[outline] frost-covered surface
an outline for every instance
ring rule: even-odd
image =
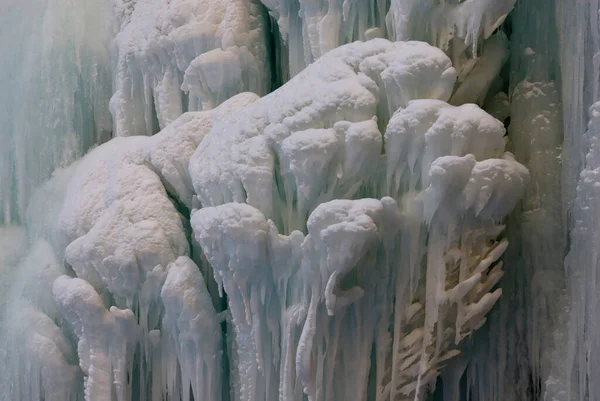
[[[259,100],[228,119],[220,121],[198,148],[190,160],[190,172],[196,193],[203,206],[211,206],[233,201],[250,203],[289,231],[303,226],[309,212],[325,199],[354,196],[376,173],[382,139],[378,131],[384,130],[390,115],[413,99],[428,98],[447,100],[450,96],[456,76],[448,58],[440,50],[420,42],[393,43],[381,38],[365,43],[359,42],[336,49],[317,61],[281,88]],[[357,151],[367,148],[368,152]]]
[[[239,109],[257,100],[259,96],[253,93],[247,92],[232,97],[216,108],[205,112],[189,112],[185,113],[159,133],[152,137],[149,156],[149,161],[162,179],[167,191],[178,198],[188,208],[192,208],[192,200],[194,193],[188,167],[189,162],[192,155],[205,136],[219,120],[224,119],[235,113]]]
[[[597,264],[598,232],[599,31],[598,0],[174,0],[23,0],[0,0],[0,81],[4,95],[0,101],[0,317],[0,401],[53,401],[326,400],[379,401],[420,400],[439,382],[444,401],[596,400],[599,392]],[[158,133],[154,137],[117,138],[43,181],[110,135],[109,96],[116,137]],[[111,4],[116,16],[114,31],[107,15]],[[265,97],[272,85],[285,85]]]
[[[257,95],[245,93],[235,96],[213,110],[186,113],[169,128],[152,137],[116,138],[96,148],[72,166],[56,173],[53,178],[38,191],[39,198],[30,203],[30,213],[49,212],[47,216],[30,223],[30,235],[50,241],[40,240],[28,252],[29,256],[16,269],[16,280],[11,288],[8,321],[20,313],[19,300],[34,305],[36,314],[64,323],[65,334],[75,336],[80,370],[73,367],[74,357],[65,357],[68,363],[54,368],[74,381],[66,389],[73,390],[75,398],[84,387],[87,400],[108,399],[113,392],[119,401],[127,401],[133,397],[176,400],[187,398],[187,388],[191,383],[193,395],[205,394],[210,399],[219,399],[222,391],[221,371],[222,355],[220,322],[196,263],[182,256],[191,254],[191,246],[187,236],[187,222],[176,206],[176,200],[187,207],[191,206],[191,181],[186,169],[192,152],[217,120],[224,118],[257,99]],[[7,349],[18,340],[27,326],[7,325]],[[27,245],[27,239],[13,234],[9,236],[15,243],[15,252]],[[29,384],[22,383],[8,397],[30,391]],[[35,374],[44,375],[44,364],[27,367]],[[179,302],[177,293],[182,285],[191,294]],[[36,358],[53,358],[48,363],[60,356],[48,356],[41,348]],[[9,360],[20,361],[21,355],[9,353]],[[186,329],[186,320],[195,318],[198,322]],[[77,275],[76,279],[56,277],[67,273]],[[33,393],[18,399],[40,399]],[[15,379],[12,372],[6,376],[6,384]],[[48,397],[52,396],[42,388],[35,390]],[[203,295],[196,299],[195,291],[203,291]],[[152,368],[153,363],[166,369]],[[196,377],[207,377],[204,383]]]
[[[499,260],[509,243],[501,237],[504,227],[499,223],[513,208],[530,180],[527,170],[505,151],[504,125],[474,105],[454,106],[447,104],[456,75],[444,53],[421,42],[393,43],[380,39],[347,45],[330,52],[278,90],[216,125],[191,157],[190,172],[202,209],[192,212],[192,229],[214,271],[216,281],[227,295],[234,335],[229,357],[234,367],[230,375],[234,400],[272,399],[277,388],[281,400],[301,400],[303,392],[312,400],[412,399],[431,389],[442,366],[461,352],[455,346],[486,322],[485,316],[502,294],[495,286],[503,274]],[[342,200],[363,197],[367,194],[397,198]],[[413,82],[428,82],[412,86],[402,80],[409,75]],[[374,375],[375,387],[368,388],[369,374]],[[359,366],[347,366],[344,361],[361,361]],[[397,83],[403,89],[399,96],[391,82]]]
[[[165,127],[186,111],[204,110],[213,108],[235,94],[248,91],[263,95],[269,90],[271,82],[266,41],[267,29],[264,12],[255,0],[202,0],[192,1],[140,0],[136,1],[114,0],[114,6],[120,19],[119,24],[120,30],[113,43],[117,54],[114,81],[115,91],[110,103],[116,136],[151,135]]]
[[[508,98],[502,70],[508,56],[508,43],[503,33],[490,36],[514,5],[514,1],[390,1],[357,1],[263,1],[279,24],[282,42],[269,29],[258,1],[196,1],[114,0],[119,32],[114,42],[114,96],[111,104],[117,136],[159,133],[151,138],[119,138],[92,151],[77,164],[59,173],[29,201],[28,233],[31,246],[11,288],[2,338],[2,356],[20,369],[0,371],[3,398],[25,400],[215,400],[420,400],[433,386],[441,369],[453,360],[456,369],[446,370],[444,395],[454,396],[469,357],[456,358],[468,337],[483,324],[502,291],[496,287],[505,270],[499,260],[507,250],[503,221],[523,193],[526,224],[548,238],[548,252],[509,233],[533,264],[559,260],[564,243],[549,244],[551,236],[564,236],[564,226],[556,223],[558,208],[555,178],[544,174],[547,163],[559,169],[556,135],[549,141],[540,133],[557,125],[555,94],[548,78],[527,81]],[[27,191],[22,175],[8,197],[2,192],[3,219],[22,220]],[[532,309],[541,315],[554,313],[556,286],[549,288],[540,273]],[[105,90],[95,99],[75,96],[74,104],[85,103],[97,118],[86,134],[106,126]],[[488,363],[483,372],[518,371],[494,357],[470,363],[466,385],[477,390],[475,370]],[[535,92],[553,94],[537,109],[549,109],[528,126],[528,115],[514,112]],[[531,168],[534,185],[528,187],[529,172],[505,151],[505,123],[512,107],[513,133],[535,131],[509,142],[518,159]],[[270,75],[270,62],[295,77],[276,92],[261,99],[252,94],[233,95],[248,90],[264,95],[272,82],[286,81],[288,73]],[[391,43],[381,39],[326,52],[355,39],[383,38],[423,39],[443,50],[420,43]],[[552,359],[533,354],[528,358],[540,361],[539,376],[558,381]],[[32,164],[23,155],[6,159],[0,185],[16,182],[5,173],[18,163]],[[553,331],[527,349],[539,351],[560,340],[561,331]],[[212,289],[216,281],[227,296],[228,310],[222,314]],[[56,151],[39,179],[47,177],[53,166],[73,159]],[[102,72],[90,80],[84,63],[75,74],[56,73],[104,83]],[[67,98],[50,95],[57,107],[40,107],[45,118]],[[68,121],[73,111],[66,106],[64,115],[47,121]],[[72,132],[54,123],[68,141]],[[490,399],[493,384],[477,398]],[[56,146],[78,153],[84,146]],[[99,43],[106,44],[106,31],[101,31]],[[192,236],[186,220],[191,210]],[[544,328],[540,318],[531,327]]]
[[[182,399],[186,400],[189,387],[195,399],[218,400],[222,399],[222,377],[223,373],[222,360],[223,346],[221,338],[220,318],[216,313],[205,281],[196,264],[189,258],[181,256],[170,267],[164,284],[161,291],[161,298],[165,308],[165,314],[163,318],[163,340],[167,342],[161,350],[162,372],[166,376],[166,387],[172,393],[171,400],[177,400],[180,393]],[[176,377],[179,369],[181,377]]]
[[[166,193],[159,178],[147,163],[146,153],[151,139],[147,137],[128,138],[116,138],[90,152],[82,161],[76,174],[69,184],[59,219],[57,235],[65,248],[65,261],[79,277],[91,283],[100,292],[109,291],[119,307],[131,307],[139,302],[144,312],[149,313],[150,303],[158,296],[160,284],[151,282],[159,279],[168,263],[190,251],[184,231],[184,222]]]

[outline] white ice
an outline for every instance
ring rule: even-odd
[[[96,147],[72,166],[58,170],[29,203],[28,238],[9,233],[17,249],[29,244],[28,257],[18,263],[3,317],[9,324],[0,337],[3,355],[19,369],[0,369],[4,400],[209,401],[305,401],[419,400],[434,387],[441,370],[459,356],[467,338],[481,328],[503,291],[497,286],[504,273],[501,258],[508,248],[503,222],[526,191],[530,172],[506,151],[505,125],[479,107],[492,105],[498,117],[507,114],[497,79],[508,55],[506,36],[493,33],[515,2],[472,1],[436,4],[393,0],[388,15],[385,2],[262,0],[280,26],[271,26],[259,1],[113,0],[117,33],[113,41],[114,93],[110,104],[115,138]],[[428,42],[392,42],[382,37],[413,39],[419,22]],[[1,260],[2,265],[17,264],[19,249]],[[277,80],[284,84],[267,95]],[[288,49],[289,59],[275,53]],[[269,29],[280,29],[280,41]]]

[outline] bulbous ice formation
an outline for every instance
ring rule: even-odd
[[[499,222],[513,209],[530,179],[527,170],[505,151],[504,125],[474,105],[454,106],[447,104],[456,76],[445,55],[423,43],[392,44],[382,39],[343,46],[329,53],[278,90],[215,126],[190,159],[190,173],[202,208],[192,212],[192,228],[215,272],[215,278],[227,294],[235,338],[230,360],[235,361],[232,379],[235,400],[269,399],[278,385],[281,400],[300,400],[304,391],[311,400],[412,399],[432,387],[442,366],[459,353],[456,345],[485,323],[485,317],[502,293],[494,288],[502,276],[502,263],[498,261],[509,243],[500,237],[504,228]],[[366,193],[397,198],[367,199],[343,200],[335,198],[361,198]],[[375,375],[376,389],[367,396],[369,371]],[[344,366],[344,361],[361,360],[359,369]],[[403,90],[399,97],[391,82],[398,83]],[[402,82],[408,69],[411,83]],[[371,361],[372,344],[377,358]]]
[[[235,115],[220,122],[200,145],[190,160],[190,172],[196,193],[203,206],[211,206],[233,201],[250,203],[289,231],[303,226],[309,213],[322,201],[321,195],[326,193],[326,198],[352,197],[377,174],[382,141],[378,130],[384,130],[390,115],[413,99],[428,98],[447,100],[450,96],[456,76],[448,58],[440,50],[419,42],[393,43],[380,38],[366,43],[359,42],[335,49],[313,64],[281,88],[259,100]],[[368,153],[361,153],[364,148],[370,149]],[[365,171],[356,171],[361,166]]]

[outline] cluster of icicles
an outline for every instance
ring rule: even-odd
[[[18,267],[20,278],[11,287],[0,348],[6,367],[0,369],[0,399],[27,401],[223,401],[365,401],[419,400],[433,387],[440,372],[459,352],[464,339],[483,325],[502,290],[495,288],[503,274],[501,258],[509,243],[503,238],[503,220],[521,197],[529,179],[528,171],[505,150],[504,124],[469,102],[483,102],[507,55],[505,36],[495,34],[484,43],[481,63],[452,60],[441,50],[422,42],[392,42],[380,38],[339,46],[355,34],[328,36],[306,21],[349,21],[322,12],[314,18],[288,19],[298,4],[262,0],[275,13],[289,48],[290,81],[262,98],[268,87],[264,20],[258,3],[241,0],[200,2],[195,9],[185,2],[172,2],[155,9],[151,0],[117,1],[121,30],[117,37],[116,86],[110,105],[117,136],[53,176],[36,194],[29,204],[39,235]],[[486,39],[513,4],[481,9]],[[311,53],[294,66],[294,30],[308,31]],[[396,4],[387,19],[419,12]],[[372,7],[367,15],[375,21],[382,16]],[[461,38],[461,53],[474,43]],[[383,35],[375,28],[362,40]]]
[[[405,400],[422,397],[434,384],[441,369],[457,354],[462,340],[484,324],[485,317],[502,292],[495,287],[503,273],[500,258],[507,247],[502,222],[522,194],[529,178],[527,170],[505,151],[504,125],[473,104],[448,105],[457,75],[445,53],[423,42],[398,42],[376,39],[342,46],[324,55],[279,89],[261,98],[251,93],[239,93],[212,110],[185,113],[156,135],[116,138],[94,149],[79,162],[54,176],[54,185],[65,188],[56,216],[50,216],[53,242],[37,241],[23,265],[34,282],[23,283],[5,347],[12,396],[20,400],[167,400],[321,400]],[[219,298],[226,295],[226,309]]]

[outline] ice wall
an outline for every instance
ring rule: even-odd
[[[392,40],[416,40],[425,41],[448,52],[460,75],[472,67],[477,56],[478,43],[488,38],[504,20],[515,4],[516,0],[471,0],[467,1],[439,0],[416,1],[412,0],[371,0],[359,1],[337,0],[261,0],[277,23],[287,54],[287,68],[283,76],[294,76],[309,64],[329,50],[346,43],[379,37],[386,37]]]
[[[569,252],[565,260],[565,268],[568,279],[568,292],[570,296],[570,312],[567,320],[569,329],[566,339],[566,352],[559,353],[554,357],[567,361],[564,374],[569,379],[566,394],[572,400],[597,399],[597,388],[593,378],[598,374],[597,343],[598,326],[596,289],[597,285],[596,272],[598,268],[596,256],[597,242],[597,227],[595,223],[598,212],[596,201],[598,158],[597,152],[598,130],[598,91],[600,66],[597,61],[600,50],[598,39],[598,14],[600,7],[597,1],[567,3],[560,0],[557,7],[557,18],[561,20],[560,60],[563,94],[570,102],[565,108],[565,134],[564,147],[569,158],[563,175],[571,184],[563,188],[570,207],[567,211],[571,240]],[[548,378],[553,384],[560,381],[560,375]],[[568,47],[567,41],[572,41],[573,45]]]
[[[0,82],[3,92],[0,102],[0,194],[0,224],[24,223],[27,204],[35,188],[49,177],[56,167],[67,165],[83,155],[88,148],[98,142],[108,140],[111,129],[111,120],[107,107],[111,92],[109,42],[112,36],[110,7],[105,0],[86,0],[73,3],[61,0],[27,0],[23,1],[2,1],[1,8],[0,49],[5,56],[0,63]]]

